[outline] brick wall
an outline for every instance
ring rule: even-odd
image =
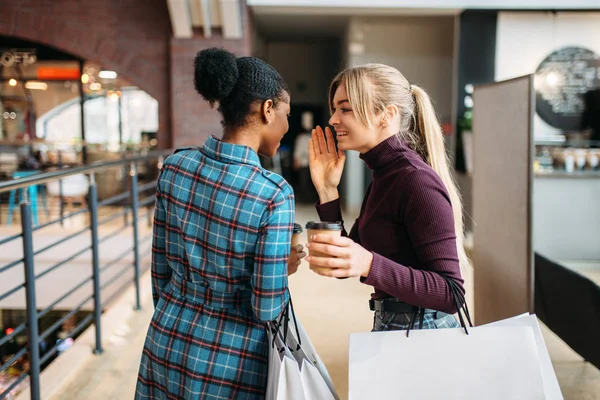
[[[209,39],[200,38],[188,39],[171,39],[171,103],[173,119],[172,129],[173,147],[194,146],[200,145],[211,135],[221,136],[222,130],[220,123],[220,115],[216,109],[211,109],[208,103],[195,91],[193,81],[194,76],[193,61],[197,52],[207,47],[222,47],[240,56],[250,55],[251,46],[250,15],[247,8],[243,8],[244,39],[240,40],[224,40],[218,32],[212,32],[214,36]]]
[[[169,133],[170,123],[168,58],[171,29],[166,0],[0,0],[0,35],[13,36],[45,44],[87,60],[99,63],[105,68],[114,70],[127,80],[149,93],[159,102],[159,142],[162,147],[168,147],[170,143]]]
[[[200,37],[191,39],[172,39],[172,33],[166,0],[0,0],[0,35],[12,36],[44,44],[100,64],[105,68],[114,70],[129,81],[147,92],[159,102],[159,146],[163,148],[201,143],[210,134],[218,134],[220,130],[218,113],[207,105],[193,89],[193,57],[202,48],[213,46],[224,47],[244,56],[250,53],[250,33],[247,7],[242,8],[246,34],[243,40],[224,40],[217,35],[209,40]]]

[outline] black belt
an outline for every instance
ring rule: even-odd
[[[413,314],[417,307],[398,300],[393,298],[389,298],[387,299],[373,299],[369,300],[370,311],[386,312],[398,314],[406,313]]]

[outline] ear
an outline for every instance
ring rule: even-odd
[[[381,112],[378,118],[378,123],[380,128],[385,129],[390,125],[399,114],[400,110],[396,105],[389,105]]]
[[[274,105],[273,100],[269,99],[265,101],[264,101],[261,108],[261,113],[263,121],[268,124],[269,122],[270,124],[274,117]]]
[[[391,121],[392,120],[397,117],[400,113],[400,112],[399,108],[395,105],[390,105],[386,107],[384,114],[387,119]]]

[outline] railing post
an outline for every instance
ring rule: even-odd
[[[98,203],[97,186],[95,180],[95,175],[92,171],[90,175],[89,200],[90,218],[92,249],[93,286],[94,292],[95,341],[96,341],[94,352],[96,354],[102,353],[101,328],[101,315],[102,311],[100,281],[99,260],[98,215]]]
[[[23,257],[25,272],[26,309],[27,323],[28,346],[30,361],[30,395],[32,400],[40,400],[40,355],[38,322],[36,302],[35,279],[33,241],[32,219],[31,206],[27,200],[20,204],[21,215],[23,250]]]
[[[148,228],[151,228],[153,223],[152,219],[154,211],[155,204],[149,204],[148,207],[148,214],[147,218]],[[164,161],[164,157],[160,156],[158,158],[157,165],[158,175],[160,175],[160,171],[162,168]],[[157,186],[158,184],[158,177],[157,179]]]
[[[133,245],[134,267],[134,278],[136,302],[135,303],[135,309],[137,310],[141,309],[140,300],[140,276],[139,253],[139,246],[138,217],[139,202],[138,189],[138,181],[135,163],[131,163],[130,172],[130,187],[132,219],[133,233]]]
[[[58,182],[59,186],[59,203],[60,221],[60,225],[63,226],[64,224],[64,208],[63,183],[61,178]],[[62,170],[63,166],[62,156],[62,152],[60,149],[58,152],[58,166],[59,170]]]
[[[127,174],[127,168],[126,164],[122,164],[123,182],[123,190],[125,193],[128,189],[128,180],[126,176]],[[129,214],[128,210],[129,206],[126,203],[124,206],[124,226],[128,226],[129,224],[128,214]],[[126,157],[126,154],[121,150],[121,158],[123,161]]]

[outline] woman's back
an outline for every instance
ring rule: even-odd
[[[136,399],[263,399],[266,388],[268,346],[264,322],[275,320],[289,303],[288,280],[288,264],[292,259],[291,239],[294,215],[294,196],[291,188],[281,177],[262,168],[258,156],[273,157],[289,127],[290,99],[288,87],[279,74],[261,59],[237,56],[222,49],[211,48],[200,51],[194,60],[195,88],[212,106],[218,104],[224,129],[222,139],[210,137],[202,147],[182,149],[168,157],[163,164],[157,186],[152,249],[152,288],[155,312],[150,323],[140,363]],[[295,267],[300,262],[296,250]]]
[[[270,209],[278,208],[278,219],[288,222],[291,232],[294,212],[293,207],[280,208],[293,193],[291,187],[281,177],[262,168],[257,154],[247,147],[225,143],[211,137],[202,148],[182,149],[165,160],[159,184],[166,212],[166,258],[173,271],[188,280],[202,284],[216,292],[234,294],[237,290],[250,296],[255,265],[262,266],[269,263],[286,262],[275,258],[287,252],[277,246],[289,247],[290,239],[285,237],[284,226],[280,226],[281,231],[267,249],[262,234],[270,214]],[[271,290],[281,290],[286,286],[282,284],[272,286]],[[287,280],[287,274],[272,279]]]

